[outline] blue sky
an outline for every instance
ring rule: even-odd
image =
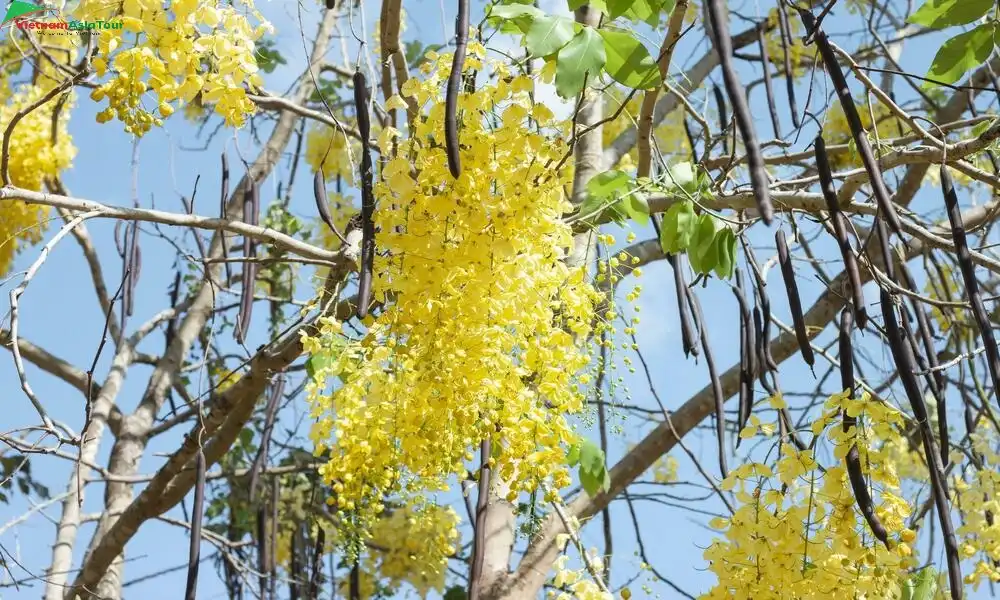
[[[104,327],[85,263],[73,241],[68,238],[52,253],[22,299],[22,335],[73,364],[87,368]],[[141,206],[181,212],[180,194],[189,194],[197,174],[201,175],[196,211],[213,214],[219,186],[218,157],[224,146],[236,166],[236,145],[247,157],[256,152],[248,132],[219,132],[204,151],[197,130],[177,115],[140,141],[138,176]],[[670,268],[662,261],[644,268],[639,343],[652,371],[655,386],[667,408],[675,409],[708,382],[704,361],[685,360],[681,350]],[[100,108],[84,94],[80,95],[69,127],[80,154],[64,179],[72,195],[116,205],[130,205],[132,141],[116,123],[98,125],[93,118]],[[710,538],[702,517],[638,501],[636,505],[649,555],[655,567],[692,595],[707,590],[713,581],[700,555]],[[176,527],[155,521],[147,523],[129,546],[126,580],[186,562],[187,535]],[[165,306],[175,257],[173,249],[144,226],[142,274],[132,324],[140,323]],[[727,286],[714,281],[699,297],[710,320],[712,343],[720,371],[738,360],[736,304]],[[296,3],[275,0],[258,5],[275,26],[278,47],[292,68],[281,68],[268,79],[268,89],[283,92],[305,60]],[[3,534],[0,541],[20,562],[39,575],[47,565],[55,526],[38,515]],[[438,43],[452,31],[454,3],[406,2],[409,11],[404,38]],[[77,391],[29,366],[30,382],[53,416],[78,429],[83,417],[83,401]],[[612,569],[616,585],[638,565],[631,521],[623,501],[612,504],[616,549]],[[20,392],[11,360],[0,360],[0,389],[8,390],[6,430],[35,423],[36,416]],[[113,221],[90,221],[87,225],[105,263],[107,283],[113,289],[121,267],[113,243]],[[126,588],[126,599],[178,598],[185,582],[183,570],[174,574]],[[903,66],[916,73],[924,73],[941,36],[930,36],[907,44],[902,58]],[[611,436],[610,465],[651,427],[612,415],[612,425],[620,425],[621,433]],[[798,356],[783,363],[780,376],[786,389],[804,391],[814,378]],[[55,494],[64,490],[69,464],[50,459],[37,461],[36,472]],[[674,70],[693,64],[707,49],[699,31],[692,31],[674,54]],[[154,439],[139,472],[152,473],[185,430]],[[119,400],[129,410],[142,394],[150,368],[133,367]],[[691,435],[684,442],[714,475],[716,445],[710,435]],[[311,219],[314,213],[308,175],[300,171],[291,207],[300,216]],[[199,597],[206,600],[225,596],[210,564],[203,566]],[[634,402],[651,408],[655,406],[640,372],[625,379]],[[751,236],[761,261],[773,255],[773,231],[758,226]],[[804,266],[799,274],[804,304],[807,308],[822,289]],[[38,598],[43,587],[37,581],[18,590],[0,590],[0,599]],[[36,249],[21,254],[3,293],[19,282],[19,275],[37,256]],[[22,497],[0,508],[0,523],[7,522],[31,506]],[[315,2],[302,6],[305,35],[312,37],[318,17]],[[99,487],[89,487],[83,512],[98,513],[103,496]],[[702,482],[688,459],[678,451],[681,481]],[[746,2],[732,8],[745,16],[762,16],[771,5]],[[271,196],[288,173],[287,158],[263,187]],[[774,309],[783,321],[790,322],[779,282],[772,293]],[[379,3],[365,2],[366,28],[370,41]],[[253,349],[267,338],[260,318],[246,345]],[[585,529],[586,545],[603,547],[599,525]],[[825,238],[813,244],[819,256],[835,256],[832,243]],[[924,190],[918,207],[937,208],[939,195]],[[81,528],[77,552],[78,561],[93,529],[92,523]],[[162,350],[162,336],[152,335],[142,349],[156,354]],[[771,134],[765,111],[757,111],[757,130],[762,136]],[[839,6],[827,26],[836,30],[848,22]],[[304,410],[300,403],[281,416],[288,422],[296,422]],[[763,88],[758,85],[751,94],[752,107],[763,106]],[[108,347],[96,371],[102,380],[112,353]],[[563,0],[542,1],[544,10],[566,10]],[[816,132],[808,128],[795,145],[804,149]],[[105,463],[112,442],[107,436],[102,445],[99,463]],[[741,63],[743,81],[757,79],[760,75]],[[652,585],[661,598],[678,597],[663,585]],[[473,23],[482,16],[482,2],[473,2]],[[335,42],[329,58],[341,61],[340,44]],[[897,81],[896,89],[902,100],[909,97],[908,90]],[[698,508],[717,511],[715,500],[706,500]],[[58,519],[57,504],[43,512],[50,518]],[[641,239],[654,235],[649,228],[635,230]],[[799,85],[799,103],[803,105],[808,87]],[[356,43],[347,42],[352,62],[356,56]],[[734,19],[732,31],[742,31],[746,24]],[[828,91],[827,83],[819,76],[817,90]],[[305,300],[309,289],[303,285],[296,296]],[[639,586],[645,577],[631,588],[641,598]],[[786,118],[782,129],[791,131],[791,122]],[[868,289],[869,303],[877,297]],[[555,104],[554,93],[544,100]],[[203,555],[214,550],[204,544]],[[722,84],[717,72],[711,80]],[[771,283],[779,278],[772,269]],[[169,514],[180,517],[179,507]],[[853,41],[837,41],[849,47]]]

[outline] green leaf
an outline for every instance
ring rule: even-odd
[[[715,238],[717,257],[717,263],[714,269],[715,274],[722,279],[728,279],[732,277],[734,271],[736,258],[736,238],[734,233],[730,227],[724,226]]]
[[[996,118],[990,120],[985,120],[973,127],[970,131],[972,138],[978,138],[983,134],[992,126],[997,123],[998,119]]]
[[[601,491],[607,491],[610,486],[610,478],[606,469],[602,467],[599,472],[586,472],[582,470],[579,472],[581,484],[584,489],[589,496],[594,497]]]
[[[573,97],[583,89],[587,74],[596,77],[607,61],[603,41],[599,34],[591,27],[584,27],[558,52],[556,75],[555,80],[557,92],[563,98]]]
[[[909,18],[909,22],[931,28],[940,29],[951,26],[968,24],[975,21],[987,13],[994,6],[995,0],[928,0]]]
[[[524,4],[512,4],[508,5],[494,5],[489,14],[490,18],[512,19],[523,16],[528,16],[534,19],[544,17],[545,13],[532,5]]]
[[[256,59],[259,69],[265,73],[272,73],[277,66],[287,64],[285,58],[275,49],[276,45],[273,39],[264,39],[256,43]]]
[[[630,88],[647,90],[657,88],[662,82],[656,62],[642,43],[627,33],[601,29],[600,34],[604,41],[605,53],[607,58],[605,68],[609,75],[616,81]]]
[[[443,600],[466,600],[467,596],[467,593],[464,587],[460,586],[453,586],[448,588],[443,596]]]
[[[597,10],[605,14],[608,14],[608,8],[605,0],[567,0],[568,9],[572,11],[585,5],[589,5],[592,9]]]
[[[526,46],[531,56],[536,57],[544,57],[556,53],[574,37],[574,22],[570,19],[565,17],[544,15],[534,19],[525,38]]]
[[[610,19],[615,19],[623,15],[632,8],[633,4],[638,3],[644,3],[646,0],[619,0],[607,0],[608,15]]]
[[[666,175],[666,180],[671,187],[679,188],[685,192],[692,194],[697,192],[699,187],[699,183],[701,179],[693,164],[689,162],[682,162],[671,165],[668,169]]]
[[[567,454],[567,462],[568,466],[572,467],[577,465],[580,461],[581,447],[580,443],[576,443],[571,446]]]
[[[938,51],[933,60],[926,77],[936,82],[927,81],[923,83],[922,87],[927,88],[936,87],[939,83],[950,84],[959,80],[970,70],[977,66],[986,62],[994,48],[994,24],[987,23],[947,40]]]
[[[586,187],[588,193],[592,196],[602,199],[610,198],[627,190],[631,179],[628,174],[620,170],[614,169],[596,175],[590,179]]]
[[[604,452],[598,446],[588,439],[582,439],[580,443],[580,467],[581,471],[595,472],[604,468],[605,462]]]
[[[688,256],[693,269],[697,272],[703,274],[709,274],[718,262],[718,255],[715,244],[716,230],[715,219],[710,214],[704,213],[699,217],[693,238],[688,248]]]
[[[649,207],[645,198],[638,194],[633,193],[625,198],[622,203],[623,209],[630,218],[640,225],[646,225],[649,221]]]
[[[687,200],[675,203],[668,208],[661,225],[660,234],[660,240],[661,246],[665,253],[676,254],[687,250],[693,235],[697,221],[693,203]]]

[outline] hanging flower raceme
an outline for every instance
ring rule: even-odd
[[[784,443],[774,468],[764,463],[749,462],[732,471],[722,484],[722,489],[735,491],[738,503],[732,517],[712,519],[711,525],[724,533],[722,539],[716,539],[704,554],[719,582],[703,598],[752,598],[756,600],[819,599],[842,597],[848,589],[857,597],[869,600],[899,598],[901,584],[909,577],[908,570],[917,564],[912,545],[916,534],[905,526],[913,508],[898,495],[900,484],[889,452],[881,443],[897,435],[904,418],[900,412],[865,395],[853,400],[842,393],[832,396],[826,403],[824,415],[813,424],[813,432],[833,444],[833,456],[839,461],[823,469],[818,463],[812,449],[800,450]],[[854,443],[859,449],[862,469],[875,497],[875,513],[889,534],[889,549],[877,541],[857,508],[843,458]],[[843,432],[840,415],[842,410],[858,418],[858,426]]]
[[[55,178],[63,170],[70,166],[76,154],[76,149],[67,131],[66,118],[72,107],[72,98],[63,103],[61,110],[62,117],[54,122],[52,115],[59,102],[54,99],[31,111],[17,123],[10,141],[9,174],[13,185],[37,191],[41,190],[45,180]],[[10,268],[19,243],[37,243],[41,238],[49,212],[49,207],[28,204],[18,200],[0,201],[0,275]],[[52,87],[25,85],[15,90],[0,108],[0,131],[5,131],[13,116],[40,99]]]
[[[584,267],[568,267],[565,260],[573,243],[572,230],[561,219],[572,208],[563,190],[571,182],[551,170],[568,149],[557,136],[547,136],[551,112],[533,105],[527,92],[533,84],[529,77],[509,77],[498,63],[498,82],[461,95],[459,128],[464,169],[457,181],[449,175],[444,147],[444,104],[440,94],[451,57],[430,55],[423,80],[411,79],[403,91],[425,109],[408,140],[389,128],[379,138],[385,155],[395,142],[397,155],[387,161],[374,190],[378,199],[374,299],[385,304],[376,318],[366,318],[367,332],[361,340],[346,339],[337,321],[325,319],[317,336],[304,340],[315,370],[310,396],[316,421],[312,434],[318,454],[330,455],[320,474],[334,489],[332,501],[349,520],[367,530],[392,493],[444,490],[451,475],[463,476],[483,440],[492,440],[494,472],[511,486],[510,499],[545,482],[555,491],[571,482],[565,462],[565,447],[577,438],[567,417],[582,410],[585,398],[576,376],[590,363],[589,340],[598,293],[587,280]],[[482,69],[483,47],[472,42],[466,68]],[[326,392],[326,380],[338,376],[343,384],[331,394]]]
[[[126,0],[122,3],[111,3],[95,0],[84,0],[75,13],[81,20],[121,22],[122,27],[102,30],[98,39],[98,52],[93,64],[98,76],[112,75],[109,80],[93,91],[91,98],[98,102],[108,99],[108,107],[98,113],[97,120],[103,123],[116,117],[126,125],[126,132],[141,135],[173,113],[177,106],[192,103],[198,97],[201,103],[214,105],[216,113],[223,117],[228,126],[240,127],[256,107],[247,96],[246,87],[259,88],[262,84],[254,54],[256,41],[273,29],[253,6],[251,0],[243,0],[244,7],[229,6],[219,7],[194,0],[172,0],[167,8],[158,0]],[[258,20],[258,26],[251,25],[248,14]]]

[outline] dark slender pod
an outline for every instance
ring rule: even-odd
[[[766,380],[765,374],[767,373],[766,360],[764,356],[762,326],[761,314],[758,306],[754,306],[752,310],[752,316],[755,345],[753,351],[756,362],[759,367],[756,372],[762,383]]]
[[[318,213],[321,218],[334,234],[341,238],[343,237],[337,228],[330,213],[327,201],[325,183],[322,171],[317,171],[314,176],[314,186],[313,184],[314,197]]]
[[[968,244],[962,216],[953,182],[946,166],[942,165],[940,169],[941,184],[947,212],[951,227],[953,240],[956,250],[956,256],[963,278],[975,321],[982,337],[995,395],[1000,394],[1000,357],[989,316],[984,306]]]
[[[375,203],[373,191],[373,167],[369,145],[370,133],[370,116],[368,110],[368,90],[364,74],[359,70],[354,73],[354,96],[355,106],[358,117],[358,125],[362,140],[361,183],[362,201],[362,240],[357,315],[360,320],[367,316],[371,297],[374,258],[375,254],[375,236],[374,217]]]
[[[221,219],[227,219],[226,208],[229,196],[229,179],[230,175],[227,155],[224,151],[221,156],[221,167],[222,171],[221,178],[220,211],[219,215]],[[219,233],[220,239],[222,240],[221,257],[224,261],[227,257],[227,247],[225,231],[220,228]],[[228,262],[224,262],[224,266],[226,274],[226,280],[227,284],[232,281],[232,268]]]
[[[867,316],[863,292],[863,287],[857,262],[849,240],[845,217],[839,207],[838,198],[823,137],[820,135],[816,137],[814,147],[815,151],[816,165],[824,198],[826,202],[847,274],[852,293],[854,316],[859,328],[864,329],[867,324]]]
[[[815,27],[815,17],[807,9],[799,9],[799,13],[808,31],[812,31],[824,63],[850,128],[863,164],[869,176],[870,184],[880,210],[880,215],[886,219],[893,232],[902,237],[902,227],[882,175],[881,169],[873,152],[840,64],[827,36],[823,30]]]
[[[452,66],[447,85],[445,121],[445,136],[448,164],[451,175],[457,179],[461,172],[457,117],[457,105],[465,59],[468,38],[469,20],[469,0],[458,0],[458,9],[455,22],[456,46]]]
[[[687,118],[684,118],[683,121],[685,133],[691,150],[693,164],[697,164],[699,161],[695,137]]]
[[[323,568],[322,559],[325,553],[325,529],[319,525],[312,556],[312,563],[309,586],[309,596],[310,600],[315,600],[319,598],[319,588],[322,576],[322,572]]]
[[[924,372],[924,377],[928,388],[938,408],[938,428],[939,448],[941,455],[942,464],[948,465],[949,439],[947,413],[944,395],[938,387],[937,382],[928,371],[929,367],[928,361],[918,349],[918,344],[912,329],[909,316],[905,306],[900,306],[901,326],[906,343],[913,349],[914,358],[919,369]]]
[[[196,481],[192,511],[192,519],[190,533],[189,557],[185,596],[185,600],[196,600],[197,583],[200,560],[201,533],[204,509],[204,497],[206,478],[206,462],[203,452],[199,451],[196,456]]]
[[[717,371],[712,351],[710,346],[707,328],[701,306],[696,294],[690,288],[686,288],[689,302],[698,325],[702,349],[706,362],[712,387],[715,408],[718,455],[721,477],[726,477],[728,472],[725,445],[725,433],[726,417],[724,407],[725,398],[720,378]]]
[[[730,151],[728,142],[729,138],[728,133],[729,123],[729,119],[724,96],[721,88],[717,85],[713,85],[713,93],[717,109],[719,126],[722,145],[723,153],[728,155]]]
[[[737,435],[735,445],[738,449],[742,439],[739,434],[746,425],[752,412],[753,398],[753,372],[752,359],[754,348],[751,335],[752,327],[742,289],[742,276],[738,268],[735,275],[736,285],[733,290],[739,304],[740,359],[739,366],[739,405]]]
[[[791,34],[790,27],[786,11],[783,2],[779,1],[777,6],[778,12],[781,46],[782,45],[787,96],[788,100],[790,113],[793,125],[795,129],[801,128],[801,123],[797,107],[795,96],[793,75],[789,47],[791,43]]]
[[[259,482],[260,473],[266,468],[267,457],[278,406],[283,395],[285,381],[284,376],[279,374],[272,388],[271,394],[266,405],[265,414],[265,420],[258,452],[252,464],[249,479],[249,494],[251,501],[255,499]]]
[[[270,559],[269,554],[270,547],[267,542],[268,534],[268,513],[266,503],[262,503],[258,508],[256,517],[258,568],[258,575],[259,597],[263,600],[268,600],[268,588],[267,583]]]
[[[740,81],[733,62],[733,49],[729,29],[728,14],[729,10],[723,0],[709,0],[707,5],[714,45],[719,55],[725,85],[740,134],[743,140],[747,155],[747,165],[759,215],[767,226],[773,222],[773,207],[770,200],[768,179],[743,86]]]
[[[795,332],[802,356],[806,363],[812,368],[814,364],[814,356],[806,329],[798,290],[787,244],[783,230],[778,229],[775,236],[777,246],[779,262],[787,294],[789,306],[792,315]]]
[[[747,366],[748,372],[751,382],[756,376],[758,369],[755,351],[757,345],[755,331],[753,324],[751,308],[746,296],[742,273],[739,269],[735,270],[735,280],[736,284],[733,290],[739,305],[741,318],[746,322],[748,328],[747,339],[748,344],[747,351]]]
[[[771,353],[771,314],[769,297],[767,291],[767,284],[762,277],[754,251],[749,243],[744,243],[743,247],[751,267],[756,285],[755,290],[760,303],[761,317],[761,342],[763,353],[763,357],[759,371],[777,372],[778,366]]]
[[[874,534],[884,545],[889,546],[887,531],[876,515],[874,504],[863,474],[859,451],[856,443],[851,446],[846,457],[846,466],[857,506]],[[853,353],[851,338],[853,319],[851,311],[846,308],[841,312],[839,332],[839,356],[842,390],[850,390],[849,397],[853,399],[855,386]],[[843,432],[848,432],[852,426],[857,427],[857,419],[842,410]]]
[[[683,350],[686,356],[697,356],[699,353],[694,330],[689,315],[689,309],[685,290],[686,286],[682,269],[681,259],[678,255],[668,254],[667,258],[673,270],[678,309],[681,328]]]
[[[916,367],[912,348],[902,334],[896,316],[892,298],[884,288],[880,288],[881,309],[888,341],[900,379],[908,398],[923,441],[925,459],[929,468],[932,492],[940,522],[948,564],[949,578],[952,600],[961,600],[963,587],[957,543],[951,517],[947,487],[943,466],[931,430],[926,407],[915,373]]]
[[[756,27],[763,71],[763,75],[766,95],[775,138],[782,138],[779,119],[773,89],[773,84],[770,69],[771,63],[769,53],[766,42],[765,34],[767,29],[765,23],[759,23]]]
[[[242,264],[242,284],[240,308],[236,327],[234,332],[237,343],[244,344],[249,328],[249,324],[252,316],[254,285],[256,274],[256,264],[251,260],[255,258],[256,247],[252,239],[248,236],[243,236],[243,251],[245,260]],[[255,196],[257,196],[257,184],[251,177],[244,192],[243,209],[243,220],[249,224],[253,224],[254,218]]]

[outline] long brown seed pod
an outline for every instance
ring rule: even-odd
[[[760,364],[760,371],[776,372],[778,368],[777,364],[772,355],[770,334],[771,328],[771,315],[769,297],[767,291],[767,285],[758,266],[759,265],[752,247],[749,243],[744,243],[743,247],[751,267],[755,282],[755,291],[760,303],[761,317],[761,342],[763,353],[763,359]]]
[[[743,140],[747,155],[747,164],[759,215],[767,226],[773,222],[773,210],[768,189],[769,183],[758,141],[755,132],[744,89],[740,81],[733,62],[733,48],[729,30],[728,9],[724,0],[709,0],[707,7],[713,36],[713,42],[719,55],[724,81],[740,134]]]
[[[360,583],[360,571],[358,562],[355,562],[350,571],[349,578],[349,600],[361,600]]]
[[[269,600],[277,600],[276,588],[277,580],[276,563],[278,534],[279,530],[280,482],[277,476],[271,477],[271,492],[270,496],[271,518],[270,522],[271,528],[269,557],[270,561],[268,565],[269,591]]]
[[[196,600],[197,583],[200,559],[201,534],[204,509],[204,497],[206,478],[206,461],[203,452],[199,451],[196,456],[196,480],[190,532],[190,538],[189,557],[185,596],[185,600]]]
[[[886,219],[895,234],[902,236],[902,227],[884,181],[880,166],[872,150],[841,66],[825,32],[820,28],[815,28],[815,18],[809,10],[799,8],[799,13],[808,31],[813,31],[817,45],[853,136],[864,166],[869,176],[870,183],[881,214]]]
[[[753,374],[752,359],[754,348],[751,335],[752,327],[742,289],[742,276],[738,268],[735,275],[736,285],[733,290],[739,304],[740,357],[739,368],[739,405],[737,435],[735,445],[738,449],[742,439],[739,434],[746,425],[752,412],[753,396]]]
[[[289,551],[289,571],[288,576],[289,596],[289,600],[299,600],[299,577],[302,572],[300,560],[300,543],[301,527],[296,527],[290,536]]]
[[[984,306],[967,241],[964,225],[953,181],[946,166],[942,165],[940,169],[941,184],[952,232],[952,236],[956,251],[956,256],[963,278],[975,321],[982,337],[995,395],[1000,393],[1000,357],[988,313]]]
[[[250,260],[244,260],[242,267],[242,282],[241,299],[238,319],[234,333],[237,343],[244,344],[247,335],[252,314],[254,286],[256,275],[256,264]],[[257,194],[257,184],[251,177],[244,192],[243,209],[243,220],[250,224],[254,224],[254,198]],[[254,259],[256,247],[251,238],[243,236],[243,251],[245,259]]]
[[[719,85],[713,85],[713,93],[716,104],[723,152],[723,154],[728,155],[730,150],[728,142],[729,138],[728,132],[729,120],[724,96]]]
[[[283,375],[279,374],[275,381],[265,409],[265,420],[262,432],[260,445],[256,456],[252,464],[249,479],[249,496],[251,501],[255,500],[261,471],[266,468],[267,459],[271,437],[278,407],[283,395],[285,380]]]
[[[322,577],[322,568],[323,570],[322,558],[325,552],[325,529],[321,526],[317,526],[318,530],[312,555],[312,562],[309,587],[309,593],[308,598],[311,600],[317,600],[319,597],[319,588]]]
[[[374,217],[375,203],[373,191],[373,166],[369,147],[370,131],[370,116],[368,110],[368,90],[365,77],[359,69],[354,75],[354,99],[358,120],[358,126],[362,141],[361,172],[362,212],[362,240],[357,315],[359,319],[364,319],[368,313],[368,308],[371,300],[373,269],[375,250],[375,236]]]
[[[758,42],[763,68],[763,73],[766,96],[767,100],[775,138],[781,139],[780,122],[777,111],[777,107],[774,95],[772,78],[770,70],[771,64],[768,48],[767,47],[765,35],[767,28],[765,23],[759,23],[756,27]]]
[[[949,440],[947,409],[944,396],[938,387],[936,381],[928,371],[929,367],[928,362],[920,351],[910,323],[910,319],[905,306],[900,306],[901,326],[906,343],[913,349],[914,358],[919,369],[924,372],[924,378],[927,384],[928,388],[938,407],[938,425],[939,447],[941,455],[942,464],[948,464]]]
[[[846,467],[857,505],[876,538],[880,540],[884,545],[889,546],[887,531],[876,515],[874,504],[863,474],[859,451],[855,442],[851,447],[846,457]],[[839,332],[839,356],[842,390],[850,390],[849,397],[853,399],[855,386],[854,365],[851,337],[853,326],[853,318],[850,310],[846,308],[841,312]],[[857,425],[857,419],[842,410],[842,426],[845,433]]]
[[[884,288],[880,288],[880,299],[882,313],[889,344],[899,376],[907,395],[922,437],[925,459],[929,467],[932,491],[941,527],[948,564],[949,578],[952,600],[961,600],[962,596],[963,583],[956,539],[951,517],[948,494],[943,465],[936,449],[928,418],[926,407],[915,373],[916,367],[912,348],[902,336],[890,295]]]
[[[783,3],[779,1],[777,5],[779,22],[780,37],[783,53],[786,88],[787,95],[792,122],[795,129],[799,129],[801,125],[800,119],[797,108],[794,89],[794,82],[789,47],[791,43],[791,33],[787,13]]]
[[[696,294],[689,288],[685,288],[694,317],[698,324],[702,349],[706,362],[712,387],[715,407],[717,441],[718,447],[718,457],[721,476],[726,477],[728,472],[725,445],[725,433],[726,417],[724,407],[725,397],[722,387],[721,380],[718,374],[710,345],[708,332],[701,306]]]
[[[683,350],[686,357],[692,355],[697,356],[699,352],[695,337],[694,329],[689,316],[689,309],[687,300],[686,287],[682,270],[682,266],[680,257],[672,254],[668,254],[667,258],[673,271],[678,310],[681,328]]]
[[[846,224],[846,218],[840,210],[837,194],[823,136],[818,134],[814,144],[816,164],[823,195],[826,202],[847,274],[852,293],[854,316],[860,329],[864,329],[867,324],[867,316],[860,273],[856,259],[851,247]]]
[[[745,320],[748,328],[747,339],[747,367],[751,383],[756,376],[758,369],[755,350],[757,346],[755,331],[751,314],[751,308],[746,296],[742,272],[737,268],[735,271],[735,280],[736,284],[733,290],[739,305],[741,318]]]
[[[226,208],[229,196],[229,167],[227,155],[224,151],[221,156],[221,167],[222,171],[221,178],[220,211],[219,215],[220,219],[226,219]],[[224,261],[227,257],[227,247],[225,233],[221,228],[218,233],[222,241],[221,252],[221,257]],[[228,262],[224,262],[224,266],[226,274],[226,280],[227,284],[233,280],[231,266]]]
[[[269,518],[266,503],[262,503],[258,508],[256,517],[256,523],[258,566],[258,577],[259,595],[262,600],[268,600],[268,588],[267,583],[270,559],[269,554],[270,546],[268,543],[269,528],[268,523]]]
[[[778,229],[775,236],[777,246],[779,262],[786,290],[790,310],[792,315],[795,332],[802,356],[806,363],[812,368],[814,364],[814,356],[806,329],[798,290],[787,244],[783,230]]]
[[[699,162],[697,149],[696,148],[696,140],[687,118],[684,118],[683,121],[685,133],[691,150],[692,158],[692,164],[696,164]]]
[[[469,5],[468,0],[458,0],[458,10],[455,22],[456,46],[452,66],[447,85],[445,121],[445,138],[449,170],[452,176],[457,179],[461,172],[457,117],[457,105],[464,66],[468,38],[469,20]]]
[[[757,374],[765,388],[769,387],[766,383],[766,374],[768,371],[766,364],[766,360],[764,356],[761,312],[758,306],[754,306],[752,312],[755,345],[753,350],[758,367]]]

